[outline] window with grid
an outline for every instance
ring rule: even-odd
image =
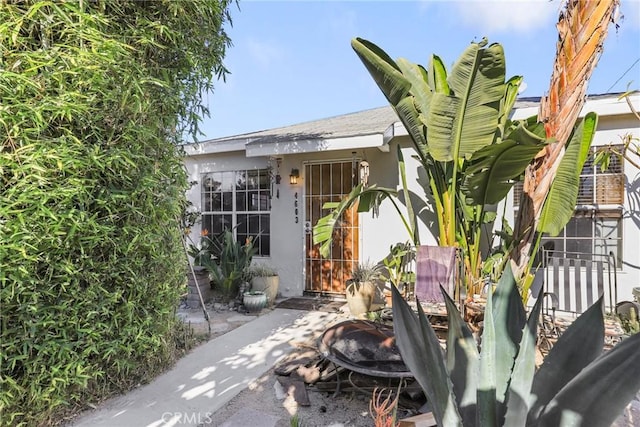
[[[233,230],[238,242],[244,243],[246,239],[252,237],[255,242],[254,246],[258,250],[257,255],[262,256],[270,256],[270,210],[271,206],[270,175],[267,169],[248,170],[206,173],[202,175],[201,183],[202,211],[202,229],[214,235],[221,233],[226,229]]]
[[[625,179],[622,159],[616,156],[611,156],[609,166],[604,170],[593,162],[595,151],[592,147],[592,153],[586,161],[580,176],[580,183],[575,214],[561,233],[556,237],[543,236],[542,242],[552,246],[554,251],[575,253],[582,258],[588,258],[589,254],[606,255],[612,252],[618,261],[618,266],[622,257],[622,213],[620,207],[624,201],[624,189]],[[514,187],[514,204],[517,210],[522,192],[522,183],[518,182]]]

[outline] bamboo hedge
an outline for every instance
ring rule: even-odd
[[[177,347],[175,307],[185,285],[185,262],[178,219],[184,206],[187,183],[179,146],[183,134],[197,135],[199,118],[207,112],[200,95],[212,87],[213,78],[227,75],[221,60],[230,41],[223,28],[229,20],[229,1],[43,1],[25,1],[0,1],[0,178],[0,301],[1,305],[0,374],[0,425],[48,425],[60,423],[64,415],[155,376],[173,362]]]

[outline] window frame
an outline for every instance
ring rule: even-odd
[[[252,169],[242,169],[227,171],[220,171],[202,172],[200,179],[201,217],[201,228],[212,234],[217,234],[229,228],[238,242],[244,244],[247,238],[254,237],[254,246],[257,250],[256,256],[269,257],[271,253],[270,237],[271,221],[271,174],[269,168],[256,168]],[[216,217],[221,218],[220,222],[216,224]]]
[[[541,240],[541,245],[551,241],[562,241],[562,247],[554,250],[562,252],[579,253],[586,257],[587,252],[576,252],[566,249],[579,246],[579,241],[589,240],[591,244],[591,254],[598,256],[604,255],[599,248],[610,248],[614,240],[614,253],[618,269],[622,268],[623,248],[623,208],[625,188],[624,160],[617,158],[611,162],[607,170],[602,171],[600,166],[595,164],[594,159],[599,147],[591,147],[589,156],[580,175],[580,187],[574,213],[570,221],[556,238],[544,234]],[[580,236],[567,235],[572,221],[582,218],[589,218],[591,227],[590,235]],[[617,225],[611,229],[616,230],[617,237],[598,236],[598,229],[602,229],[604,221],[617,219]],[[522,181],[518,181],[513,188],[513,203],[515,213],[519,210],[522,191]],[[591,190],[583,190],[584,183],[591,183]],[[589,198],[584,198],[587,192],[591,193]]]

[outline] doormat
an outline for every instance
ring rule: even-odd
[[[334,312],[339,311],[342,306],[347,302],[343,301],[337,301],[329,299],[306,298],[302,297],[294,297],[285,300],[277,304],[275,308],[291,309],[309,311],[313,311]]]

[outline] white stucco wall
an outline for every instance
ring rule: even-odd
[[[288,154],[278,154],[280,161],[279,172],[282,177],[281,185],[273,187],[271,214],[271,256],[266,259],[256,258],[256,261],[265,261],[277,268],[280,276],[280,291],[283,296],[300,296],[304,290],[305,235],[304,230],[304,165],[308,162],[325,162],[352,159],[353,149],[330,150],[331,147],[319,147],[317,152],[305,152],[294,150]],[[640,285],[640,209],[640,171],[627,162],[624,167],[627,183],[623,213],[623,265],[618,275],[618,300],[632,300],[631,288]],[[367,160],[370,165],[370,183],[401,190],[396,149],[399,143],[404,155],[409,186],[421,200],[425,200],[422,188],[417,182],[419,163],[412,158],[413,148],[406,134],[392,139],[387,151],[376,148],[357,148],[355,156],[359,159]],[[378,261],[386,256],[392,244],[407,241],[409,237],[390,201],[385,201],[380,207],[380,216],[374,219],[370,213],[360,214],[360,259]],[[276,166],[276,161],[266,156],[246,157],[243,144],[232,144],[231,148],[220,148],[217,153],[191,155],[185,161],[191,180],[199,182],[201,174],[214,171],[228,171]],[[611,99],[607,99],[586,105],[585,111],[595,110],[601,115],[594,145],[602,145],[619,142],[621,134],[630,133],[640,138],[638,122],[630,113],[627,105]],[[434,220],[426,210],[421,210],[420,236],[422,244],[435,244],[436,240],[430,230]],[[200,211],[200,187],[196,185],[186,193],[192,202]],[[297,186],[289,185],[289,174],[293,168],[298,169],[302,175]],[[513,202],[511,194],[506,201],[508,218],[513,225]],[[517,117],[527,117],[536,113],[535,107],[516,112]],[[195,227],[191,236],[196,240],[200,231],[199,227]],[[637,105],[640,97],[636,96],[634,101]],[[296,199],[298,212],[296,216]]]

